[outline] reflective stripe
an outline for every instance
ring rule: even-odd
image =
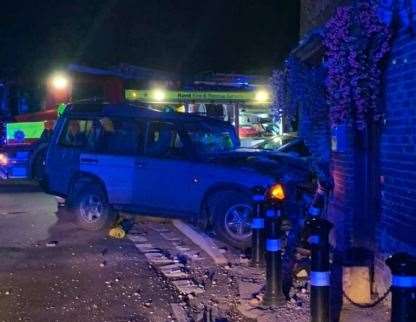
[[[267,210],[266,211],[266,217],[270,218],[275,217],[280,217],[281,215],[281,211],[277,209],[269,209]]]
[[[276,215],[276,213],[274,209],[267,209],[266,213],[266,217],[270,217],[269,218],[277,216]]]
[[[308,242],[311,244],[319,244],[320,240],[320,236],[316,235],[312,235],[308,238]]]
[[[265,219],[256,217],[252,219],[252,221],[251,228],[254,229],[263,229],[264,227],[264,220]]]
[[[393,275],[392,278],[392,286],[404,288],[416,288],[416,276],[401,276]]]
[[[276,252],[280,250],[281,250],[281,244],[279,239],[267,239],[266,242],[266,250],[272,252]]]
[[[253,197],[253,201],[258,202],[265,201],[265,196],[263,195],[254,195]]]
[[[310,274],[310,282],[311,286],[316,286],[321,287],[326,286],[330,286],[330,273],[329,271],[323,272],[317,272],[311,271]]]
[[[321,210],[322,209],[318,208],[312,206],[308,209],[310,210],[308,211],[311,216],[319,216],[321,212]]]

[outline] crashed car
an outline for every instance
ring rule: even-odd
[[[118,211],[167,217],[178,217],[197,222],[204,227],[212,227],[219,237],[233,246],[244,248],[249,245],[251,237],[251,219],[253,214],[252,191],[261,187],[265,192],[278,191],[267,195],[278,200],[286,210],[295,202],[301,188],[312,181],[311,173],[303,159],[276,152],[241,148],[234,128],[230,123],[206,117],[183,113],[155,111],[144,107],[121,104],[116,105],[106,104],[83,103],[69,105],[57,124],[47,151],[44,188],[50,193],[66,199],[68,208],[72,211],[74,218],[81,227],[90,230],[99,230],[112,225]]]

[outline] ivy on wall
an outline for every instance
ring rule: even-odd
[[[274,70],[272,76],[272,81],[273,101],[271,106],[271,110],[273,115],[276,120],[282,116],[283,112],[287,110],[288,93],[287,92],[287,78],[286,69],[280,70]]]

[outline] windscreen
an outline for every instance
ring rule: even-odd
[[[217,153],[229,151],[236,149],[239,145],[238,143],[238,139],[236,136],[234,128],[231,126],[221,126],[214,124],[213,125],[209,124],[197,123],[199,124],[189,124],[185,125],[185,130],[190,140],[192,145],[197,153],[203,154],[208,153]]]

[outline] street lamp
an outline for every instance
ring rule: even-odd
[[[268,91],[264,90],[259,90],[255,92],[255,96],[254,98],[255,102],[260,103],[267,103],[269,100],[270,99],[270,95]]]
[[[53,89],[59,91],[66,90],[69,88],[70,82],[69,78],[66,74],[62,73],[54,73],[50,78],[49,82]]]
[[[152,99],[157,102],[163,102],[165,100],[166,96],[166,92],[162,89],[154,89],[152,92]]]

